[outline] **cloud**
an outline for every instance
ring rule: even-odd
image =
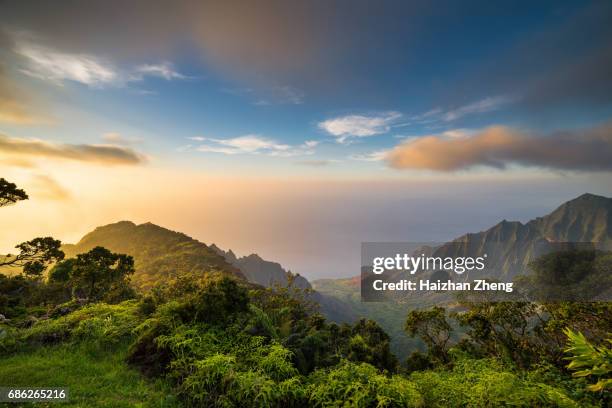
[[[455,107],[451,109],[444,109],[437,107],[420,114],[409,117],[410,121],[422,124],[440,122],[451,122],[469,115],[485,113],[497,110],[506,105],[516,102],[519,98],[507,95],[500,95],[496,96],[492,96],[464,105]]]
[[[395,111],[386,112],[376,115],[350,115],[329,119],[319,123],[318,127],[336,138],[337,143],[347,143],[351,138],[368,137],[387,133],[393,128],[409,126],[415,123],[422,124],[440,122],[450,122],[472,114],[484,113],[496,110],[507,104],[514,102],[517,98],[505,95],[484,98],[475,102],[448,110],[444,110],[438,107],[417,115],[409,116],[400,123],[400,119],[404,117],[402,113]],[[460,137],[463,130],[457,129],[448,132],[454,132],[451,136]]]
[[[35,139],[15,138],[0,134],[0,153],[28,156],[66,159],[97,163],[112,165],[132,165],[144,163],[145,159],[144,156],[128,148],[118,146],[108,145],[68,144],[52,143]]]
[[[294,164],[299,165],[313,167],[322,167],[330,165],[337,161],[331,160],[305,160],[301,161],[294,162],[296,163]]]
[[[366,115],[349,115],[326,120],[318,124],[318,127],[336,138],[339,143],[345,143],[349,138],[356,137],[367,137],[386,133],[390,131],[392,124],[398,120],[402,115],[398,112],[392,111],[376,115],[364,116]]]
[[[321,74],[319,67],[335,55],[324,52],[322,45],[328,44],[330,38],[342,38],[325,34],[332,30],[345,34],[347,29],[344,15],[334,19],[345,21],[344,28],[321,21],[321,12],[327,11],[328,6],[297,5],[275,0],[261,1],[257,4],[239,1],[218,2],[189,0],[178,3],[166,0],[133,0],[123,5],[119,14],[112,4],[103,3],[86,5],[79,2],[59,1],[52,5],[15,4],[1,9],[2,18],[8,24],[37,32],[53,44],[76,54],[82,53],[118,57],[126,60],[153,55],[165,58],[176,54],[187,44],[195,46],[201,59],[225,75],[239,76],[270,87],[268,80],[293,79],[295,71],[314,78]],[[356,31],[359,26],[355,21],[352,25]]]
[[[476,102],[465,105],[452,110],[447,111],[442,114],[442,119],[447,122],[455,120],[467,115],[488,112],[499,109],[500,107],[512,102],[516,99],[508,96],[495,96],[485,98]]]
[[[459,138],[448,138],[437,136],[427,136],[414,139],[399,145],[386,154],[385,159],[391,168],[402,169],[433,170],[447,172],[472,168],[478,166],[504,168],[509,165],[533,166],[558,170],[591,171],[612,171],[612,125],[608,124],[600,127],[583,130],[558,132],[543,136],[531,134],[510,128],[499,126],[488,128],[472,136]]]
[[[147,64],[138,66],[135,70],[136,74],[140,74],[142,76],[147,75],[160,77],[169,81],[175,79],[186,79],[187,77],[175,70],[172,63],[168,62],[164,62],[157,64]]]
[[[127,145],[135,144],[143,142],[143,139],[138,137],[126,137],[121,134],[117,132],[107,132],[102,135],[102,138],[104,141],[112,144]]]
[[[29,160],[23,158],[13,157],[0,157],[0,164],[5,164],[3,165],[11,167],[28,168],[35,168],[36,164]]]
[[[8,34],[13,37],[13,51],[23,59],[21,72],[29,76],[43,80],[49,81],[61,86],[66,81],[74,81],[92,87],[102,87],[107,85],[122,86],[129,82],[140,81],[149,76],[162,78],[166,80],[187,79],[187,77],[175,70],[173,64],[167,61],[155,64],[143,64],[133,68],[121,69],[107,59],[88,53],[73,53],[59,50],[39,43],[34,35],[26,32]]]
[[[377,151],[372,152],[365,154],[355,154],[349,157],[353,160],[373,162],[385,160],[389,152],[389,150],[379,150]]]
[[[225,92],[234,95],[243,96],[251,100],[251,103],[256,106],[285,105],[298,105],[303,103],[306,94],[301,90],[295,87],[287,85],[273,85],[271,86],[258,86],[257,89],[249,87],[235,88],[227,88],[222,90]]]
[[[119,74],[110,63],[94,56],[85,54],[72,54],[59,51],[36,44],[22,38],[16,38],[15,52],[26,59],[26,67],[21,71],[30,76],[45,80],[48,80],[60,85],[66,80],[78,82],[91,86],[99,86],[105,84],[119,82]]]
[[[188,137],[187,139],[195,141],[204,142],[202,141],[208,140],[204,137],[196,136],[192,137]]]
[[[308,148],[313,148],[317,146],[320,142],[315,140],[308,140],[303,143],[304,146]]]
[[[46,175],[38,174],[33,177],[32,182],[27,191],[40,198],[51,200],[67,200],[71,198],[71,194],[53,178]]]
[[[242,154],[265,154],[271,156],[279,156],[286,157],[302,155],[309,155],[314,153],[313,148],[318,144],[314,141],[307,141],[300,145],[296,146],[281,143],[256,135],[246,135],[238,137],[225,139],[198,137],[191,137],[188,139],[199,142],[207,142],[209,143],[199,145],[193,149],[197,151],[209,153],[220,153],[229,155]],[[184,146],[183,149],[191,149],[193,146]]]
[[[301,90],[291,86],[286,85],[282,86],[275,86],[268,90],[259,90],[259,93],[263,93],[269,95],[264,99],[260,99],[254,103],[257,105],[283,104],[296,105],[302,104],[305,96],[305,93]]]

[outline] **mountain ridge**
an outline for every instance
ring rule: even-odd
[[[526,271],[530,261],[554,248],[555,244],[563,242],[574,243],[597,243],[606,246],[612,242],[612,198],[586,193],[565,202],[546,215],[532,219],[525,223],[504,220],[483,231],[465,234],[435,249],[435,256],[475,256],[488,253],[491,268],[499,272],[497,277],[510,277]]]

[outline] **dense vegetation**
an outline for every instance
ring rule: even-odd
[[[17,276],[0,275],[0,383],[12,386],[70,386],[72,406],[130,406],[305,407],[378,407],[585,406],[602,407],[610,405],[612,303],[598,302],[564,303],[496,302],[459,300],[462,307],[450,312],[440,307],[411,311],[403,319],[403,330],[427,346],[402,362],[391,352],[389,335],[373,320],[362,319],[351,325],[328,322],[318,311],[312,297],[292,283],[293,275],[288,276],[288,285],[266,288],[252,284],[230,272],[211,268],[205,273],[182,271],[171,280],[137,291],[129,283],[135,269],[132,257],[97,246],[67,259],[53,241],[51,245],[20,249],[20,254],[34,254],[38,266],[30,270],[23,263]],[[536,262],[536,276],[547,276],[555,262]],[[570,265],[586,258],[583,252],[563,253],[563,260]],[[10,263],[18,255],[5,257]]]

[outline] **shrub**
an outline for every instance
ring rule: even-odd
[[[571,329],[566,329],[565,333],[567,334],[569,344],[565,351],[572,354],[568,359],[572,362],[566,367],[574,371],[573,376],[595,378],[598,380],[595,384],[590,385],[586,388],[591,391],[602,391],[612,389],[612,378],[610,378],[612,371],[612,348],[603,346],[599,347],[590,344],[582,333],[572,331]],[[607,339],[608,344],[612,344],[612,339]]]
[[[565,391],[545,384],[532,382],[506,370],[497,360],[491,359],[474,360],[460,357],[456,360],[452,370],[445,370],[417,372],[411,374],[410,379],[415,382],[418,388],[425,398],[425,402],[428,407],[471,407],[494,406],[515,406],[528,407],[537,406],[560,407],[578,407],[579,405],[566,395]]]
[[[417,388],[411,381],[398,375],[390,377],[384,376],[372,365],[365,363],[355,363],[344,360],[341,364],[331,369],[315,371],[310,377],[310,383],[307,390],[309,397],[309,404],[315,407],[344,406],[349,407],[418,407],[423,406],[424,401]]]

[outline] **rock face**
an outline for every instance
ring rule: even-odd
[[[553,249],[562,243],[594,243],[608,250],[612,242],[612,199],[591,194],[583,194],[575,199],[568,201],[546,216],[534,219],[524,224],[514,221],[503,221],[485,231],[466,234],[434,250],[435,256],[463,256],[488,254],[489,262],[488,266],[497,271],[500,277],[511,277],[518,273],[525,272],[528,264],[540,255]]]

